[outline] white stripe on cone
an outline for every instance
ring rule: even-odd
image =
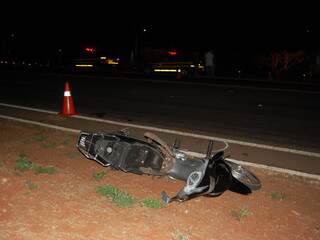
[[[71,92],[69,91],[65,91],[64,94],[65,97],[70,97],[71,96]]]

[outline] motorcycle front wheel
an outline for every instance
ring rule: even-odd
[[[230,161],[226,161],[229,166],[230,166],[232,175],[233,177],[246,186],[251,190],[259,190],[261,187],[261,183],[259,179],[251,172],[242,166]]]

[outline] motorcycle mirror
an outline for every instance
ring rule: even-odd
[[[181,144],[181,143],[180,139],[176,138],[174,144],[173,143],[173,148],[177,149],[180,148]]]
[[[212,154],[213,146],[213,142],[211,139],[208,144],[206,155],[206,158],[210,158]]]

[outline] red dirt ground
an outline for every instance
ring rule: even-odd
[[[229,191],[216,198],[200,197],[182,203],[172,203],[159,209],[144,207],[137,203],[129,207],[119,207],[108,198],[97,193],[96,188],[103,185],[111,185],[122,191],[126,192],[138,199],[151,198],[160,200],[160,191],[165,190],[171,197],[183,186],[183,182],[162,178],[135,175],[111,170],[85,158],[75,147],[77,136],[73,134],[4,120],[0,120],[1,139],[0,158],[0,239],[49,240],[66,239],[70,240],[79,239],[128,239],[132,240],[145,239],[213,239],[260,240],[264,239],[291,240],[296,239],[303,240],[320,239],[320,184],[296,177],[249,168],[261,179],[263,185],[262,189],[250,195],[242,195]],[[33,163],[43,166],[54,166],[58,171],[53,174],[35,174],[33,170],[23,171],[14,169],[20,154],[24,154]],[[93,179],[92,173],[105,171],[106,175],[100,180]],[[241,209],[245,214],[240,218]],[[281,193],[282,199],[276,198]]]

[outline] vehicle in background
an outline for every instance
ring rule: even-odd
[[[143,63],[143,70],[145,74],[149,76],[158,75],[173,76],[180,79],[194,78],[195,77],[204,75],[205,71],[202,59],[200,59],[199,54],[195,52],[183,51],[172,50],[164,49],[145,49],[143,53],[142,59]]]
[[[92,47],[85,47],[78,58],[72,59],[72,63],[71,63],[73,70],[77,70],[82,71],[80,70],[99,71],[112,71],[116,70],[120,62],[120,60],[118,56],[114,56],[114,54],[106,52],[97,51],[96,48]]]

